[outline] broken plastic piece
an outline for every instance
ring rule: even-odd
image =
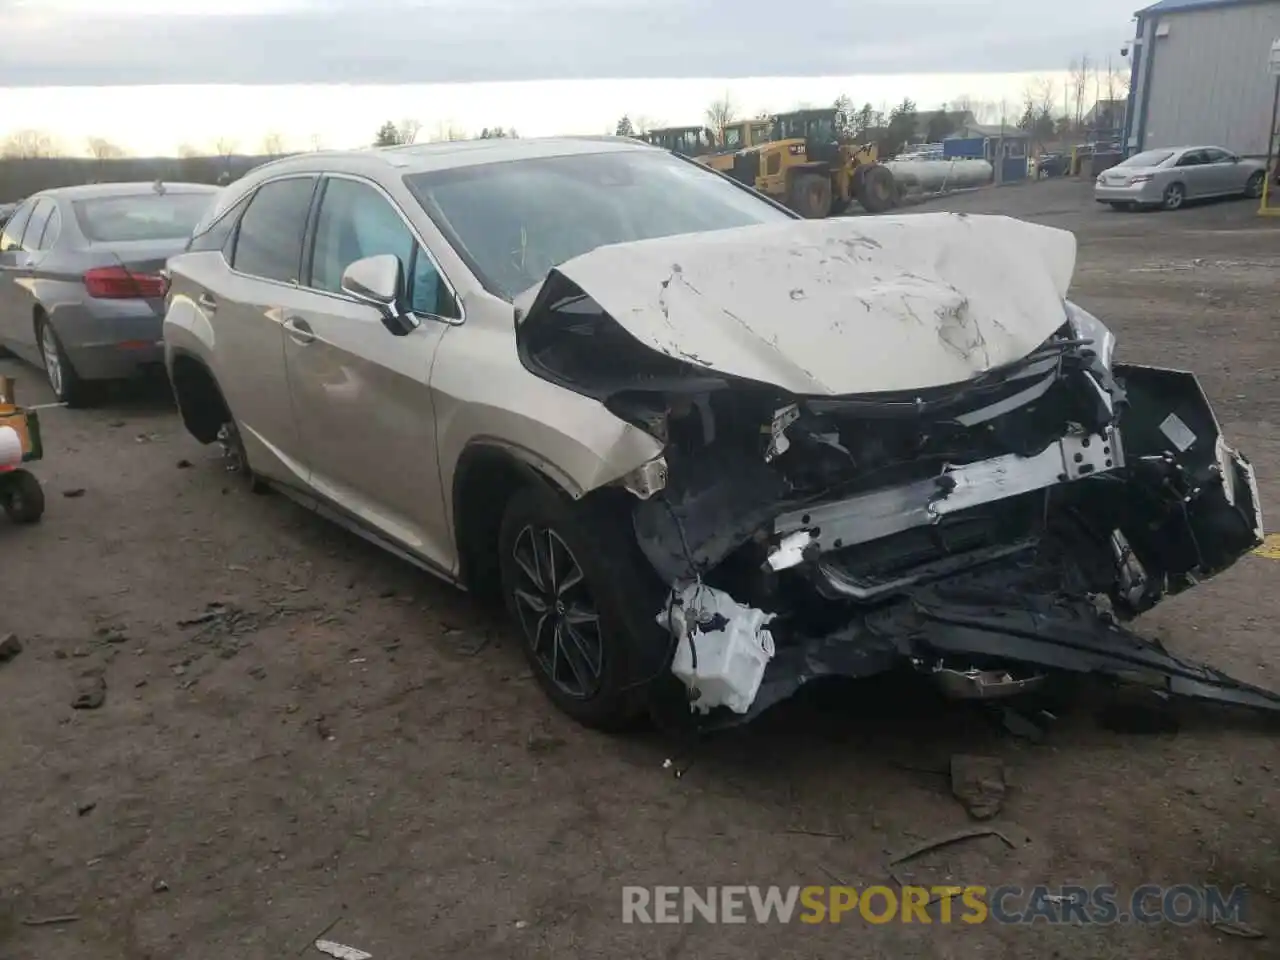
[[[332,941],[322,940],[317,940],[314,945],[320,951],[339,960],[370,960],[373,955],[362,950]]]
[[[767,562],[771,570],[777,572],[797,566],[804,561],[804,551],[813,541],[813,535],[808,530],[800,530],[785,537],[774,550],[769,554]]]
[[[725,706],[738,715],[747,713],[756,698],[768,663],[774,655],[774,642],[766,626],[776,616],[738,603],[727,594],[698,582],[690,585],[673,598],[657,617],[659,623],[672,629],[678,641],[671,670],[694,693],[690,709],[706,714],[716,707]]]
[[[623,477],[621,482],[625,489],[642,500],[646,500],[664,489],[667,483],[668,467],[665,458],[660,456],[640,466]]]

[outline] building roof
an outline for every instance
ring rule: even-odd
[[[1231,6],[1257,2],[1259,0],[1158,0],[1160,1],[1137,11],[1136,16],[1143,17],[1167,13],[1173,13],[1206,8]]]

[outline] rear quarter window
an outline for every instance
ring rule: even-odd
[[[120,242],[158,240],[172,240],[188,238],[212,202],[214,193],[180,193],[154,194],[112,196],[72,201],[72,208],[81,231],[89,242]]]

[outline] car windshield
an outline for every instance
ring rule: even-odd
[[[120,195],[73,201],[72,206],[82,233],[90,242],[123,242],[188,238],[212,201],[213,193],[153,193],[133,195]]]
[[[490,292],[509,299],[544,279],[551,268],[604,245],[788,220],[791,215],[704,167],[658,151],[630,150],[491,163],[405,176],[408,187]]]
[[[1128,158],[1116,166],[1127,167],[1156,167],[1173,157],[1173,151],[1163,150],[1156,150],[1140,153]]]

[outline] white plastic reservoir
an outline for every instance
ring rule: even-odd
[[[660,624],[670,627],[678,641],[671,670],[692,691],[691,708],[703,714],[723,705],[738,714],[746,714],[756,698],[768,663],[775,653],[772,637],[766,625],[776,616],[740,604],[721,591],[694,582],[673,599],[657,618]]]

